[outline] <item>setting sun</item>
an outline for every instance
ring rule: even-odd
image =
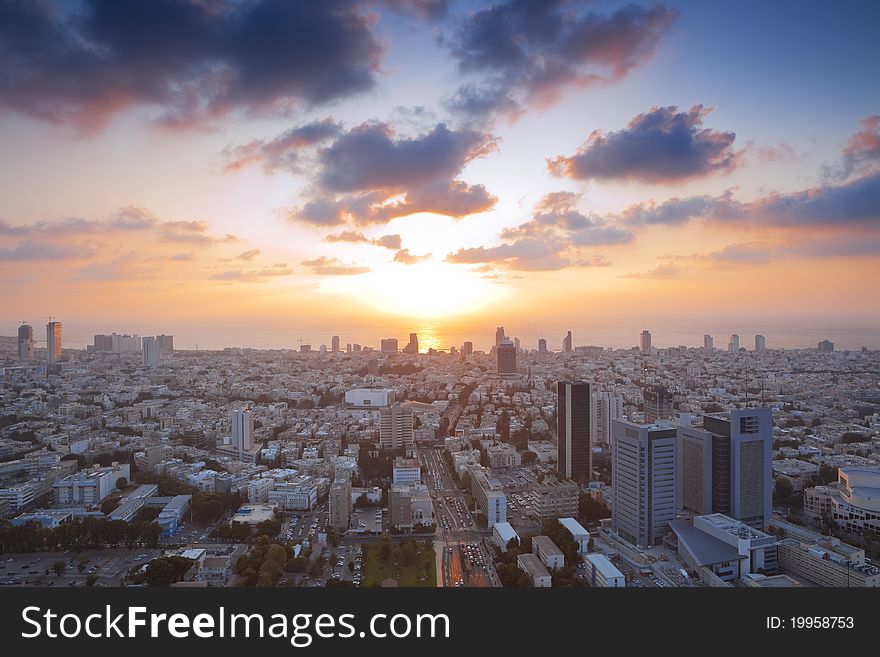
[[[352,277],[337,277],[321,283],[320,290],[350,296],[373,307],[380,312],[406,316],[418,319],[429,319],[454,316],[478,311],[506,297],[505,288],[494,281],[461,267],[443,263],[425,262],[415,265],[405,265],[397,263],[388,263],[380,265],[368,273]]]

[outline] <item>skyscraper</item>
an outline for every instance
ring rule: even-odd
[[[46,342],[47,347],[46,356],[47,364],[52,365],[60,358],[62,350],[62,326],[61,322],[53,321],[46,324],[47,337]]]
[[[623,417],[623,398],[608,392],[598,392],[593,395],[591,405],[591,441],[594,446],[609,446],[611,442],[611,421]]]
[[[173,339],[173,335],[163,335],[165,334],[156,336],[156,339],[159,344],[160,352],[163,353],[172,353],[174,350]]]
[[[652,350],[651,337],[651,333],[647,330],[642,330],[640,338],[640,352],[645,355],[650,355]]]
[[[160,359],[160,344],[158,338],[154,337],[142,337],[143,359],[143,365],[150,367],[155,367],[159,365]]]
[[[649,424],[639,424],[617,419],[612,421],[612,488],[613,492],[612,519],[613,531],[632,544],[644,548],[658,545],[669,529],[668,523],[676,518],[677,452],[676,429],[659,427]]]
[[[413,445],[413,413],[402,408],[401,404],[397,403],[380,409],[380,448],[385,449],[402,449]]]
[[[505,335],[504,326],[500,326],[496,328],[495,343],[496,348],[500,343],[500,342],[504,340],[506,336]]]
[[[467,341],[463,343],[461,352],[463,357],[467,357],[473,353],[473,342]]]
[[[403,353],[410,354],[419,354],[419,344],[418,337],[416,333],[410,333],[409,339],[409,343],[403,348]]]
[[[761,335],[755,335],[755,352],[764,352],[766,349],[766,341],[765,336]]]
[[[34,358],[34,346],[33,327],[28,324],[22,324],[18,330],[18,357],[20,361],[32,361]]]
[[[728,415],[703,415],[703,427],[677,426],[679,486],[679,506],[698,514],[722,513],[762,530],[771,515],[772,477],[772,410],[768,408],[733,409]]]
[[[704,350],[709,351],[714,351],[714,344],[713,337],[708,334],[704,334]]]
[[[349,529],[351,515],[352,511],[351,496],[351,483],[348,479],[340,478],[336,478],[331,486],[329,496],[329,514],[328,521],[331,527],[340,532],[344,532]]]
[[[650,424],[656,423],[659,420],[672,418],[672,408],[671,395],[666,387],[659,385],[654,385],[648,388],[643,391],[645,423]]]
[[[592,469],[592,453],[590,437],[591,427],[591,385],[586,382],[561,382],[557,382],[557,428],[558,450],[558,470],[567,477],[581,483],[590,482]]]
[[[572,342],[572,332],[568,331],[563,341],[563,352],[567,354],[568,353],[572,353],[573,349]]]
[[[338,353],[340,350],[340,338],[337,334],[336,336],[332,336],[331,341],[331,349],[332,353]]]
[[[397,338],[387,338],[381,340],[380,350],[384,353],[397,353],[399,349],[398,348],[398,342]]]
[[[243,453],[251,450],[253,444],[254,424],[254,415],[250,405],[246,405],[234,408],[231,412],[231,422],[232,426],[231,439],[231,446],[239,451],[239,460],[244,460]]]
[[[548,353],[547,342],[545,338],[538,338],[538,360],[543,361],[546,357]]]
[[[511,374],[516,373],[516,349],[512,340],[505,337],[497,346],[497,366],[499,374]]]
[[[728,352],[733,353],[737,353],[740,348],[740,340],[739,335],[735,334],[731,334],[728,346]]]
[[[821,353],[830,353],[834,352],[834,344],[827,340],[823,340],[818,343],[818,351]]]

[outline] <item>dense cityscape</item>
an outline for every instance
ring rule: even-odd
[[[362,346],[331,335],[325,344],[280,350],[229,348],[217,351],[175,350],[173,335],[98,334],[86,349],[65,349],[62,322],[50,320],[44,329],[23,322],[14,336],[0,338],[0,586],[71,587],[207,586],[230,587],[880,587],[880,351],[838,351],[827,339],[810,348],[777,350],[761,336],[705,336],[703,345],[655,346],[650,329],[634,336],[632,349],[609,349],[567,332],[560,351],[550,351],[544,338],[528,346],[501,327],[449,350],[421,349],[415,332],[404,342],[390,336]]]

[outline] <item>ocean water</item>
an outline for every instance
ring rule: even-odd
[[[868,348],[880,350],[880,324],[874,322],[794,321],[741,322],[731,321],[682,320],[682,321],[640,325],[617,323],[586,326],[577,323],[552,329],[524,324],[504,324],[508,337],[519,337],[523,348],[537,348],[537,339],[545,336],[550,350],[561,350],[565,331],[572,330],[574,346],[591,345],[621,349],[637,346],[642,328],[650,330],[654,347],[680,346],[702,346],[704,333],[713,335],[715,348],[725,348],[732,333],[739,334],[741,347],[753,349],[755,334],[765,335],[767,348],[815,348],[819,341],[827,339],[834,343],[837,350]],[[146,335],[163,332],[173,334],[177,349],[221,349],[225,347],[238,347],[298,349],[301,343],[310,345],[317,351],[322,343],[330,346],[332,335],[339,335],[342,348],[349,342],[378,348],[381,338],[397,337],[401,349],[408,341],[410,332],[418,333],[421,350],[460,348],[464,341],[473,341],[475,350],[488,350],[495,342],[495,325],[454,326],[425,322],[410,325],[402,321],[372,326],[308,326],[272,327],[257,324],[245,326],[213,322],[203,326],[168,326],[158,331],[147,332],[132,326],[97,329],[64,323],[64,346],[71,348],[85,348],[96,332],[125,332]]]

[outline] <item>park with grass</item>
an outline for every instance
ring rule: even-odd
[[[387,579],[394,579],[399,587],[436,587],[436,557],[431,540],[417,541],[410,539],[394,542],[388,534],[381,536],[377,543],[364,546],[363,577],[362,587],[380,587]]]

